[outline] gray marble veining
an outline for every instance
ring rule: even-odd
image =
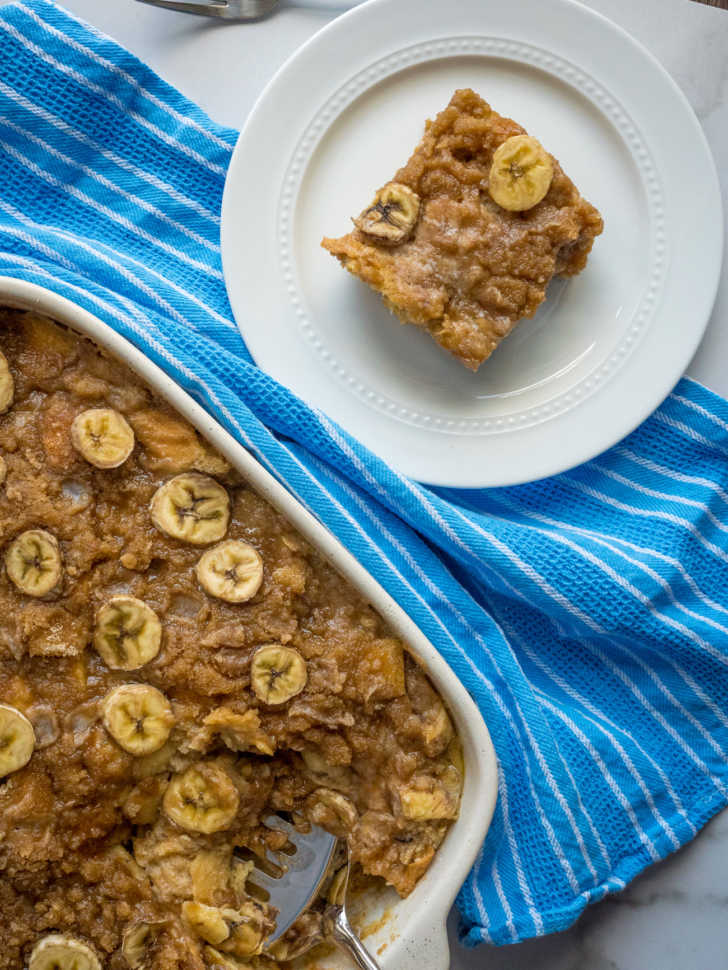
[[[664,862],[650,869],[626,890],[589,909],[572,929],[546,938],[497,949],[466,951],[459,947],[454,948],[452,967],[458,970],[656,970],[724,970],[728,965],[728,885],[726,867],[728,863],[728,811],[713,819],[693,843]]]

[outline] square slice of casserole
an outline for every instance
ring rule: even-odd
[[[595,237],[603,230],[602,218],[596,208],[584,199],[553,157],[517,123],[496,113],[472,89],[457,90],[449,104],[433,121],[427,121],[424,136],[411,157],[354,222],[354,230],[340,238],[324,238],[322,245],[352,273],[373,287],[402,322],[420,326],[467,367],[476,371],[521,319],[532,316],[546,297],[546,289],[553,276],[574,276],[584,268]]]

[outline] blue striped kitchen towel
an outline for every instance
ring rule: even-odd
[[[404,478],[256,368],[232,320],[221,273],[218,212],[235,133],[215,124],[124,49],[46,0],[26,0],[0,9],[0,273],[37,282],[81,304],[138,345],[202,403],[343,541],[424,630],[466,684],[491,730],[500,761],[499,797],[492,829],[459,899],[463,940],[505,943],[567,927],[588,904],[624,887],[637,873],[690,840],[728,797],[728,403],[686,379],[644,425],[605,455],[557,478],[515,488],[473,491],[427,488]]]

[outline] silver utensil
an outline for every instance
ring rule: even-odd
[[[175,11],[202,16],[217,18],[222,20],[243,22],[257,20],[268,16],[281,0],[136,0],[139,2]],[[348,0],[326,2],[326,0],[311,0],[306,6],[335,11],[342,11],[355,4]]]
[[[256,867],[250,881],[268,893],[270,905],[278,910],[275,932],[266,940],[266,948],[282,937],[298,917],[315,901],[331,872],[339,840],[319,827],[312,824],[308,832],[301,832],[288,822],[278,816],[270,816],[263,821],[267,827],[285,832],[290,844],[286,853],[267,852],[267,859],[281,874],[277,876]],[[323,925],[325,937],[343,948],[350,955],[361,970],[381,970],[365,948],[349,923],[345,906],[350,864],[347,849],[346,862],[337,872],[331,885],[336,887],[323,913]]]
[[[137,0],[140,2],[175,11],[233,21],[247,21],[259,19],[267,16],[281,0]]]
[[[364,946],[351,926],[347,916],[346,907],[346,894],[348,886],[350,867],[350,862],[347,849],[347,856],[343,874],[340,869],[337,876],[340,880],[335,894],[328,903],[323,913],[323,927],[325,938],[337,944],[347,952],[361,970],[380,970],[379,965]]]

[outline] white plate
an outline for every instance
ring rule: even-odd
[[[700,125],[679,89],[651,55],[613,23],[571,0],[457,0],[371,0],[327,26],[293,56],[265,89],[242,131],[228,174],[222,210],[222,262],[232,308],[252,356],[264,370],[326,413],[399,470],[428,483],[466,487],[514,484],[553,474],[591,458],[627,434],[657,406],[684,371],[702,336],[717,290],[722,254],[721,199],[715,166]],[[344,234],[350,220],[406,160],[421,135],[424,120],[440,111],[457,87],[473,87],[502,114],[515,118],[544,143],[606,220],[585,271],[573,281],[555,281],[536,317],[521,324],[475,375],[467,371],[418,329],[397,323],[374,292],[348,274],[319,245],[322,236]]]

